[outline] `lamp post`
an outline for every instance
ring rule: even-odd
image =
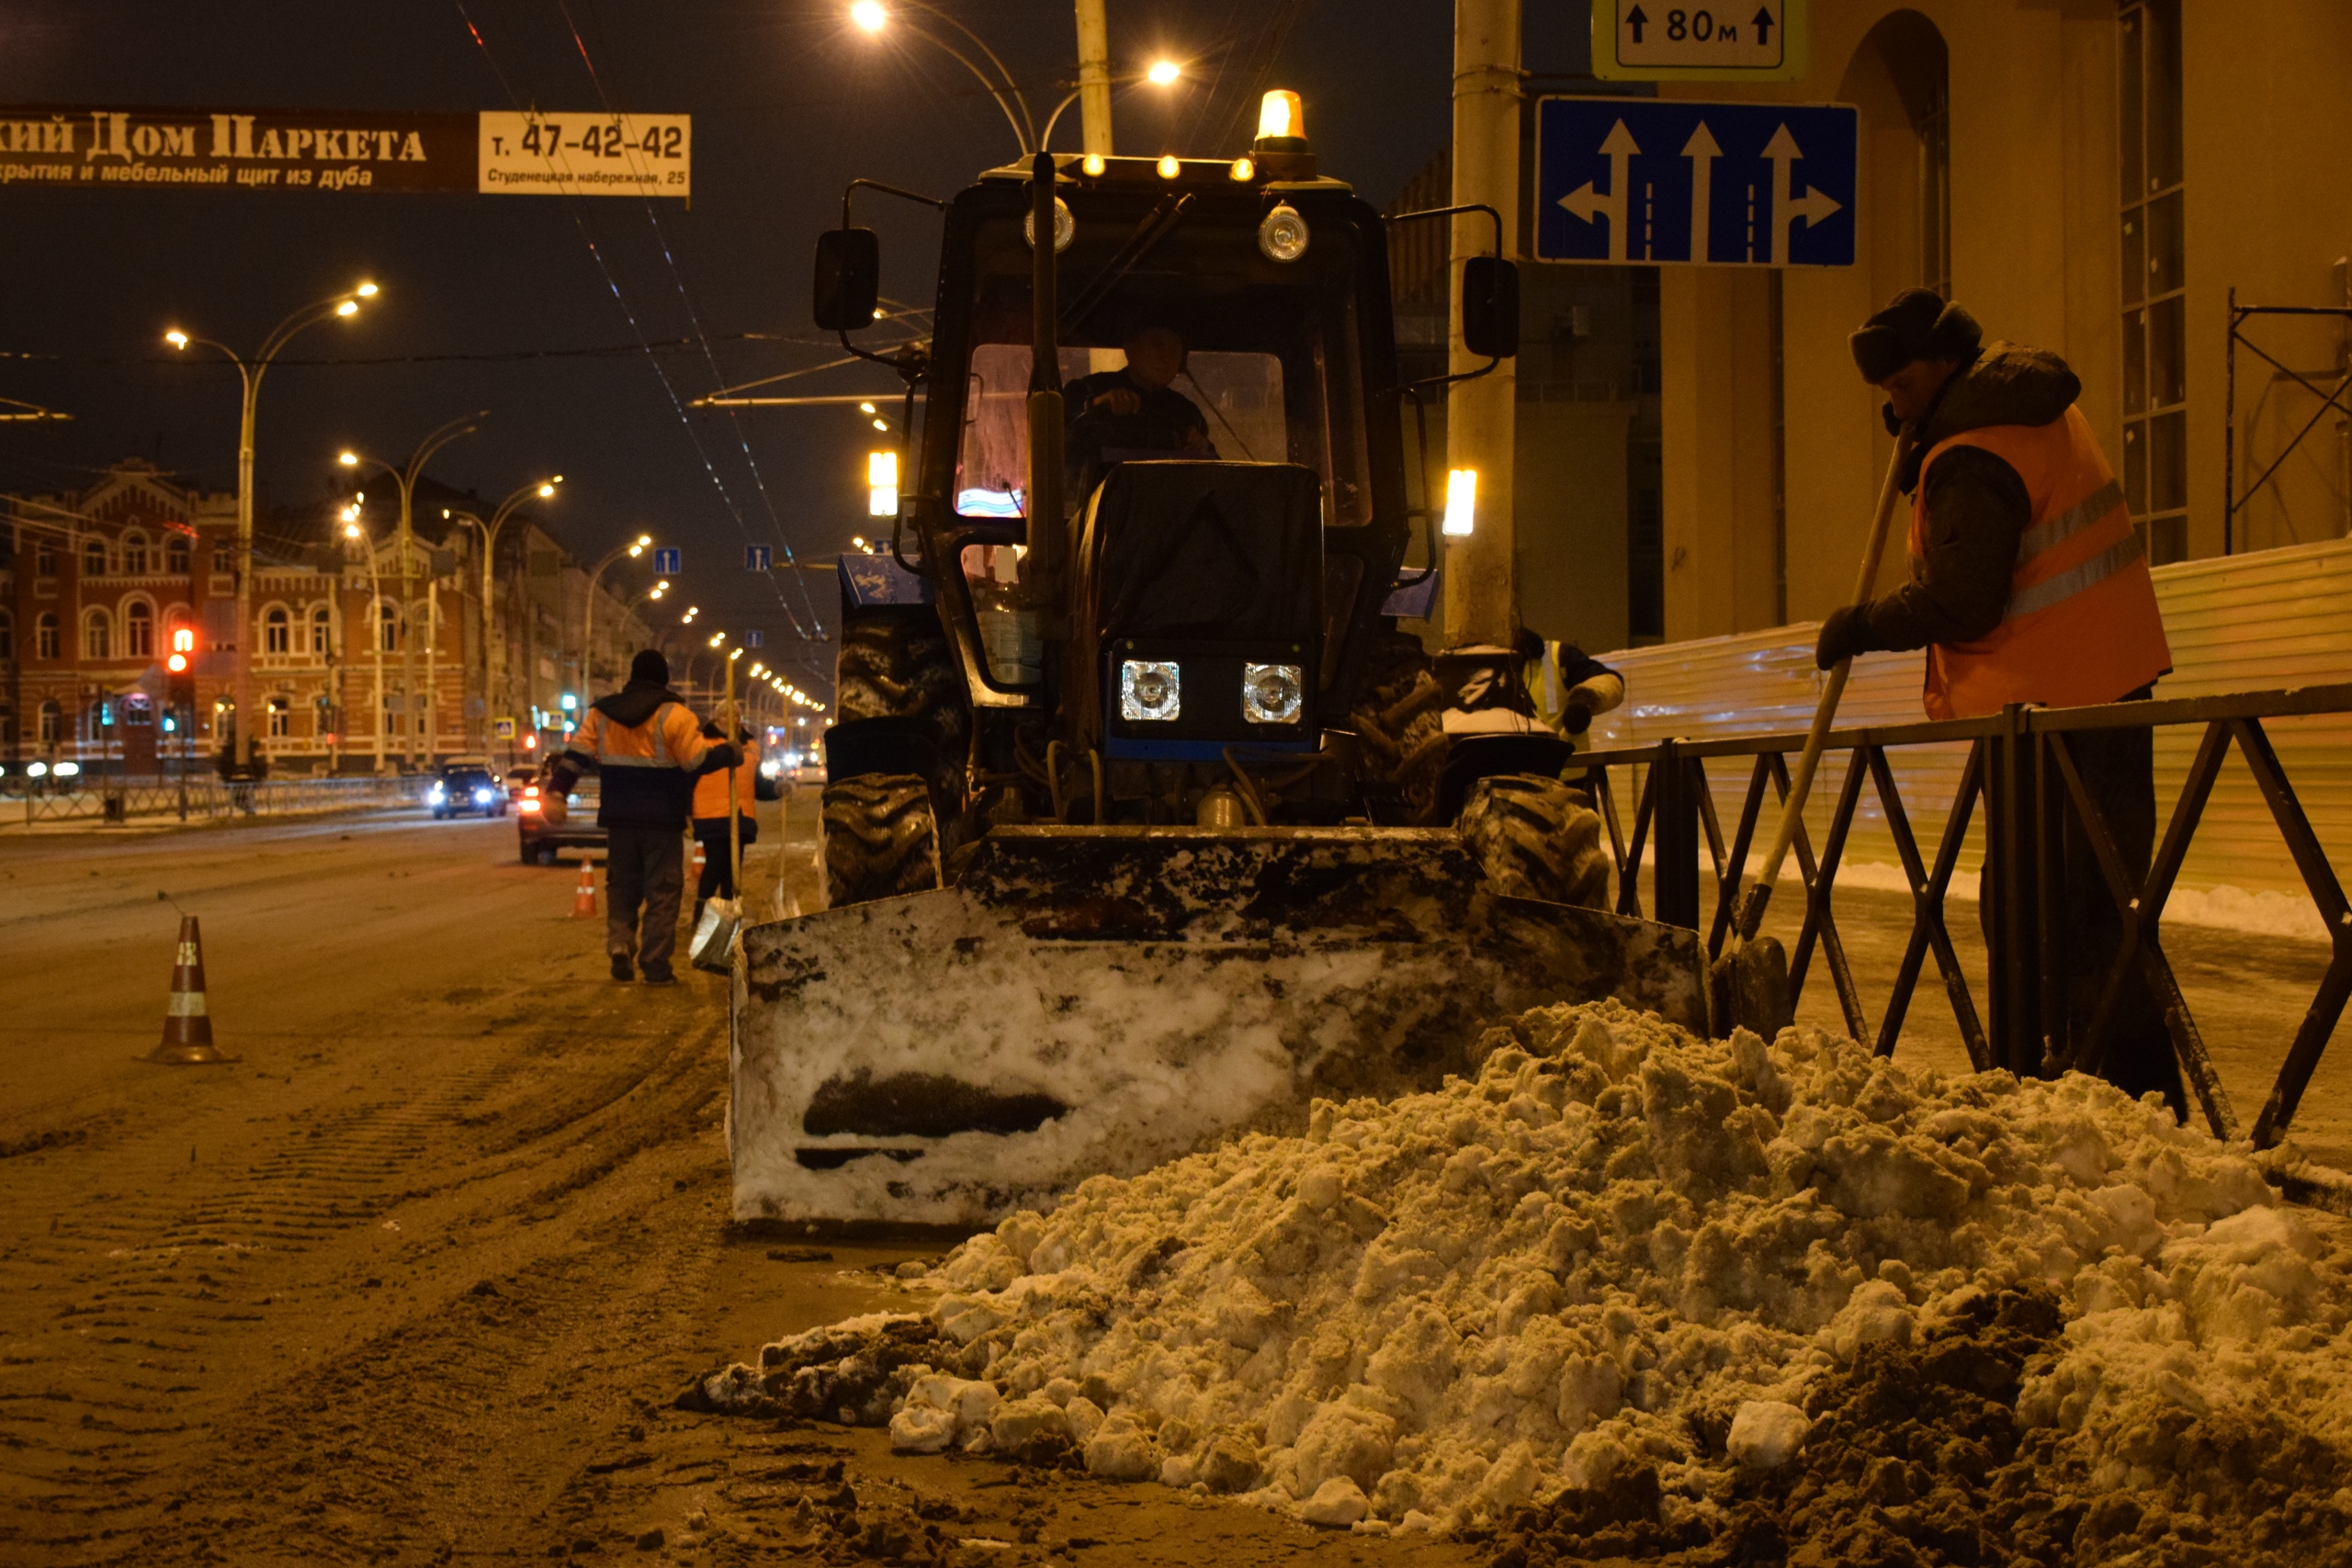
[[[491,648],[492,626],[493,570],[495,541],[499,532],[523,501],[530,497],[551,499],[564,478],[560,474],[520,487],[501,502],[487,523],[469,512],[452,511],[444,514],[472,525],[482,536],[479,620],[482,697],[488,720],[491,692]]]
[[[376,773],[379,775],[385,772],[386,763],[381,599],[374,542],[368,538],[359,522],[359,506],[355,503],[344,511],[345,538],[361,542],[367,553],[371,588],[368,631],[372,652],[374,679],[374,711],[371,723]]]
[[[414,484],[430,455],[449,442],[475,430],[487,410],[450,421],[427,434],[413,452],[405,469],[347,448],[337,457],[341,465],[356,468],[364,465],[382,468],[398,486],[400,500],[398,535],[401,593],[403,625],[409,602],[412,564],[413,557],[413,506]],[[433,604],[428,600],[426,637],[425,710],[437,733],[437,705],[430,689],[435,680]],[[402,682],[405,699],[413,710],[418,692],[415,665],[415,638],[402,636]],[[409,728],[408,761],[414,765],[419,726],[413,722]],[[427,735],[424,749],[424,761],[430,763],[435,736]]]
[[[594,599],[599,581],[606,569],[624,555],[634,558],[641,555],[652,543],[650,535],[641,534],[634,540],[614,548],[597,563],[589,578],[583,614],[581,667],[582,698],[587,700],[587,688],[593,681],[593,625]]]
[[[1049,149],[1053,134],[1062,115],[1075,101],[1087,100],[1081,109],[1084,152],[1091,157],[1109,156],[1108,96],[1111,79],[1106,73],[1099,84],[1103,106],[1101,133],[1098,137],[1092,94],[1097,90],[1098,83],[1085,82],[1064,96],[1048,117],[1039,141],[1040,149]],[[1153,62],[1145,72],[1120,79],[1126,82],[1142,81],[1165,89],[1182,78],[1182,69],[1179,62],[1164,59]]]
[[[359,300],[379,294],[378,285],[364,281],[351,290],[311,303],[285,317],[270,333],[249,359],[217,341],[173,329],[164,333],[166,343],[183,352],[192,344],[218,350],[239,369],[243,387],[239,439],[237,542],[235,558],[236,633],[232,695],[235,709],[232,761],[240,773],[250,768],[252,758],[252,546],[254,531],[254,479],[257,398],[263,377],[281,351],[303,330],[332,318],[354,318],[360,310]]]
[[[908,30],[954,58],[976,77],[993,98],[1009,123],[1023,152],[1027,153],[1036,142],[1035,125],[1010,71],[977,33],[957,18],[922,0],[900,0],[904,4],[954,28],[972,42],[995,68],[1000,80],[993,79],[960,50],[927,29],[909,24]],[[852,23],[870,36],[878,36],[894,21],[888,7],[877,0],[857,0],[848,9]]]

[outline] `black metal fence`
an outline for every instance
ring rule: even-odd
[[[2034,1076],[2098,1068],[2115,1032],[2127,985],[2138,978],[2160,1009],[2188,1091],[2218,1138],[2245,1135],[2162,945],[2163,914],[2223,764],[2233,746],[2244,759],[2333,942],[2330,961],[2250,1136],[2261,1147],[2282,1137],[2352,991],[2352,908],[2263,727],[2269,718],[2352,711],[2352,683],[2063,709],[2012,706],[1986,717],[1832,731],[1820,776],[1826,785],[1834,754],[1848,761],[1819,852],[1802,826],[1792,847],[1804,889],[1803,922],[1790,956],[1792,996],[1800,998],[1816,953],[1827,970],[1849,1033],[1891,1055],[1930,956],[1973,1066]],[[1769,835],[1789,788],[1788,757],[1802,751],[1806,736],[1798,733],[1673,741],[1583,754],[1617,864],[1620,913],[1642,915],[1639,871],[1649,854],[1656,919],[1707,931],[1711,959],[1729,937],[1747,858],[1760,822]],[[1866,786],[1877,795],[1913,902],[1913,924],[1879,1027],[1871,1030],[1835,921],[1836,875]],[[2144,874],[2126,855],[2076,754],[2093,733],[2200,725],[2203,730],[2185,784],[2163,823]],[[2051,873],[2060,855],[2068,806],[2121,922],[2121,935],[2086,1021],[2075,1024],[2058,988],[2066,971]],[[1901,747],[1955,742],[1970,748],[1931,864],[1923,858],[1887,754]],[[1996,901],[1985,919],[1988,992],[1981,1012],[1946,925],[1946,895],[1979,803],[1988,808],[1983,896]],[[1705,772],[1709,761],[1748,760],[1745,802],[1727,842]],[[1645,770],[1628,836],[1611,774],[1620,768]],[[1715,895],[1709,913],[1702,886],[1702,844],[1712,865]]]

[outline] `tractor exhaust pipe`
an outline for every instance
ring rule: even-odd
[[[1024,596],[1030,608],[1048,613],[1058,608],[1067,542],[1062,492],[1064,466],[1064,406],[1058,374],[1055,164],[1050,152],[1040,150],[1033,161],[1030,228],[1033,243],[1033,367],[1028,399],[1027,559],[1023,580]]]

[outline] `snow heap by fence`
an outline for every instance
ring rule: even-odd
[[[2249,1159],[2092,1079],[2021,1083],[2003,1073],[1945,1079],[1804,1030],[1708,1043],[1608,1002],[1536,1010],[1497,1032],[1476,1079],[1390,1102],[1317,1103],[1305,1137],[1252,1136],[1127,1179],[1091,1179],[1048,1215],[1023,1213],[958,1247],[925,1283],[942,1292],[923,1317],[861,1325],[876,1351],[861,1409],[913,1450],[1001,1450],[1064,1437],[1100,1475],[1206,1486],[1329,1525],[1436,1531],[1504,1521],[1518,1506],[1638,1467],[1656,1470],[1665,1523],[1687,1529],[1720,1522],[1740,1478],[1785,1464],[1807,1440],[1806,1390],[1871,1346],[1923,1343],[2008,1290],[2054,1291],[2069,1319],[2051,1355],[2025,1364],[2017,1424],[2041,1432],[2096,1488],[2199,1492],[2167,1468],[2187,1427],[2297,1432],[2340,1486],[2352,1440],[2352,1283],[2340,1229],[2282,1211]],[[783,1343],[703,1385],[716,1404],[774,1397],[857,1338],[832,1329]]]

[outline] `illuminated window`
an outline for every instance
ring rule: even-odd
[[[2127,0],[2120,9],[2120,186],[2122,254],[2124,437],[2122,462],[2126,502],[2153,565],[2187,558],[2188,453],[2180,0]]]

